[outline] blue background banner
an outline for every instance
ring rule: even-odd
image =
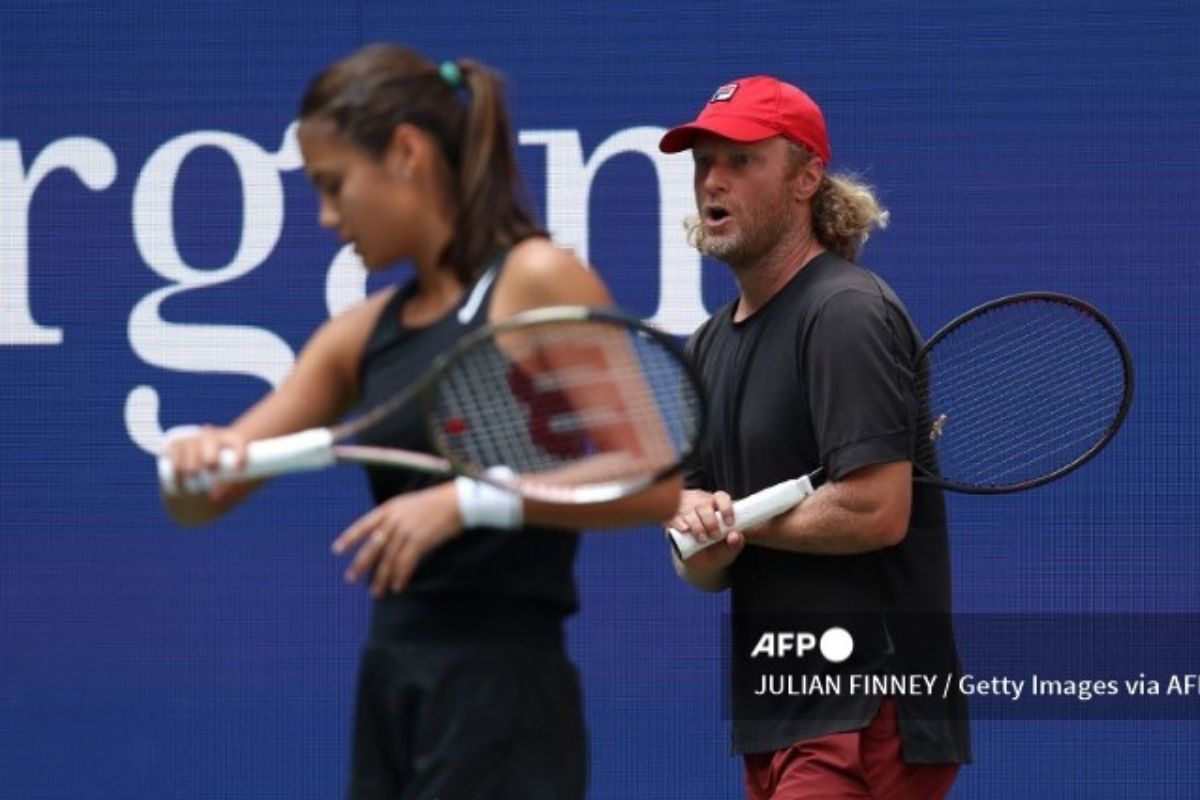
[[[214,527],[179,530],[159,508],[151,455],[164,428],[191,421],[225,422],[278,381],[317,324],[372,288],[317,220],[291,130],[302,89],[317,70],[368,41],[404,41],[434,58],[468,55],[507,74],[521,161],[546,224],[599,269],[624,307],[681,335],[733,295],[726,272],[685,247],[681,222],[691,206],[690,159],[655,152],[660,129],[690,118],[720,83],[764,71],[803,85],[825,107],[837,170],[857,172],[879,188],[893,224],[869,243],[863,258],[898,290],[927,334],[964,309],[1001,294],[1041,288],[1079,295],[1106,311],[1127,336],[1139,374],[1134,408],[1115,444],[1072,478],[1015,498],[951,497],[957,609],[970,613],[1171,614],[1200,606],[1196,443],[1200,433],[1196,258],[1200,212],[1200,9],[1185,2],[686,3],[660,4],[301,2],[13,2],[0,8],[0,796],[15,798],[331,798],[343,790],[355,664],[369,603],[362,588],[344,586],[328,543],[369,504],[363,477],[350,469],[281,480]],[[571,648],[585,676],[596,800],[738,797],[739,763],[728,756],[719,682],[724,598],[702,596],[676,582],[658,531],[645,529],[587,537],[578,567],[584,609],[571,625]],[[1176,798],[1200,795],[1199,728],[1193,719],[1062,721],[991,718],[974,724],[977,763],[965,770],[954,797]],[[1122,639],[1098,634],[1091,647],[1123,648]]]

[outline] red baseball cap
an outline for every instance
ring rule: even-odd
[[[669,130],[661,139],[659,147],[663,153],[676,153],[691,148],[697,132],[708,132],[734,141],[748,143],[760,141],[780,135],[805,147],[819,156],[825,165],[829,165],[831,154],[824,118],[818,105],[804,92],[797,87],[769,76],[753,76],[726,83],[717,89],[695,121]]]

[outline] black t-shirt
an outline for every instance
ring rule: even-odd
[[[811,261],[763,307],[745,321],[733,322],[736,300],[711,318],[688,342],[700,370],[711,401],[711,432],[686,481],[691,488],[728,491],[735,499],[824,465],[832,481],[868,465],[911,459],[918,420],[928,414],[916,394],[912,362],[921,340],[898,298],[877,275],[826,252]],[[914,483],[912,518],[902,543],[870,553],[840,556],[812,555],[748,546],[731,567],[731,704],[734,752],[768,752],[814,736],[864,727],[876,713],[881,697],[850,686],[850,674],[958,674],[959,665],[950,622],[950,567],[943,497],[937,488]],[[969,739],[962,700],[954,691],[946,702],[938,696],[897,695],[905,757],[911,764],[969,761]],[[833,664],[814,651],[801,658],[749,659],[763,632],[808,632],[817,636],[833,626],[846,628],[854,638],[854,654],[842,664]],[[841,678],[840,686],[827,682],[802,686],[803,692],[751,696],[765,674]]]
[[[464,636],[474,636],[502,628],[495,618],[499,614],[522,617],[532,627],[539,617],[560,619],[576,611],[578,601],[572,568],[578,545],[578,533],[528,527],[520,530],[469,529],[422,558],[403,594],[387,594],[375,604],[372,635],[376,639],[423,635],[431,629],[424,621],[430,608],[464,607],[466,611],[442,626],[457,626]],[[414,281],[399,289],[384,307],[368,341],[360,367],[361,408],[371,408],[417,380],[438,356],[486,321],[498,264],[465,293],[462,301],[439,321],[422,328],[407,328],[400,323],[400,308],[417,289]],[[434,452],[417,403],[412,403],[360,437],[362,444],[388,446],[423,452]],[[366,469],[376,504],[398,495],[431,486],[446,479],[406,470],[370,467]],[[491,616],[480,613],[480,607],[487,607]],[[488,620],[477,625],[471,619]]]

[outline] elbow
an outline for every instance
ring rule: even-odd
[[[879,544],[880,548],[892,547],[898,545],[903,542],[907,535],[908,529],[907,524],[887,524],[879,531]]]
[[[891,498],[864,509],[859,530],[870,549],[881,549],[896,546],[903,542],[908,534],[911,516],[911,503],[905,498]]]
[[[909,528],[909,515],[906,508],[906,513],[884,513],[878,514],[872,528],[875,533],[873,538],[880,549],[899,545],[906,538]]]
[[[873,542],[879,549],[900,545],[907,536],[911,520],[913,502],[911,468],[907,461],[882,466],[872,476],[875,480],[870,492],[864,496],[870,499],[863,504],[867,515]]]

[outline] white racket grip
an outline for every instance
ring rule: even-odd
[[[668,534],[680,559],[685,560],[723,539],[729,530],[742,530],[764,522],[798,505],[815,491],[808,476],[787,480],[750,495],[733,503],[734,525],[728,528],[719,517],[720,536],[702,543],[687,533],[668,528]]]
[[[293,434],[252,442],[247,446],[245,464],[240,470],[232,450],[222,451],[220,467],[216,471],[189,476],[183,480],[181,488],[185,493],[196,494],[206,491],[219,483],[254,480],[281,474],[319,469],[334,463],[333,434],[328,428],[315,428]],[[160,456],[158,464],[160,484],[167,493],[174,495],[179,489],[173,466],[169,459]]]

